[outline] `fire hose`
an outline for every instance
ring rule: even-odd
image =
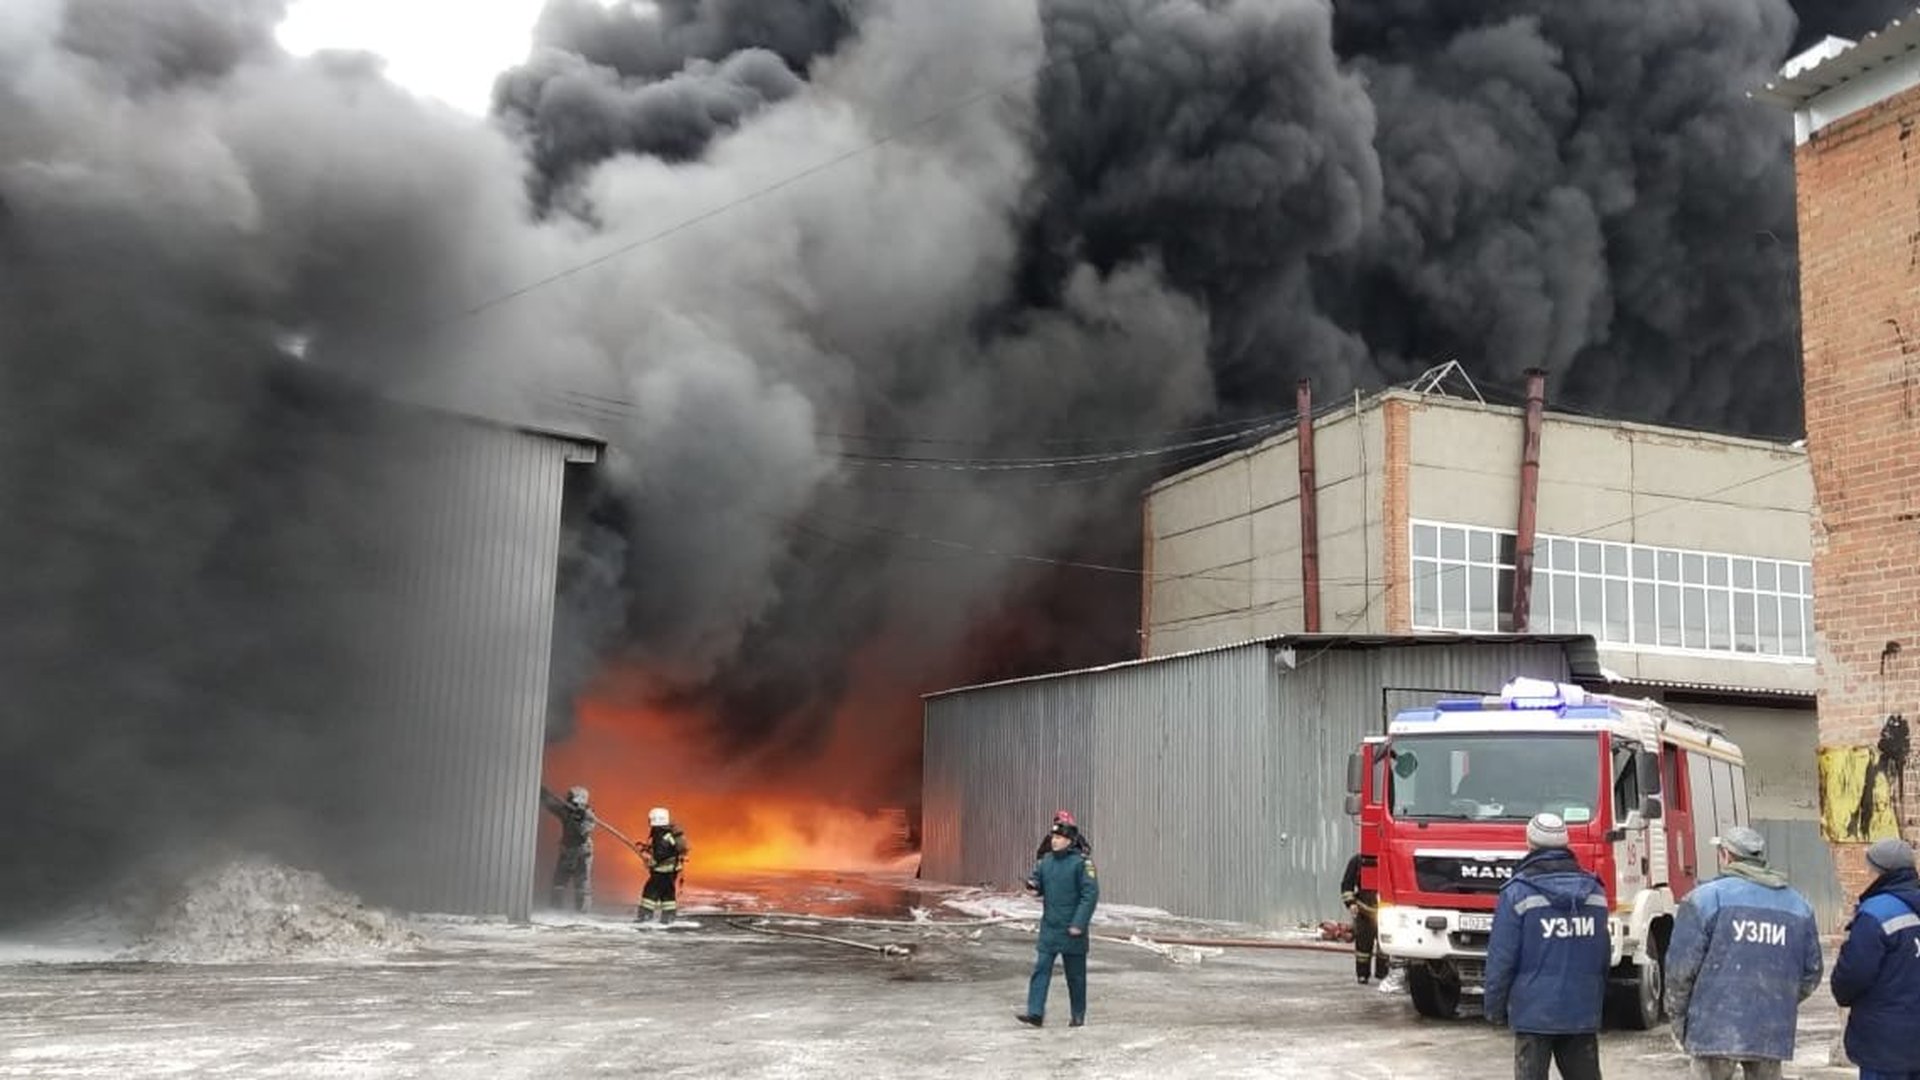
[[[1033,924],[1035,919],[1004,916],[969,920],[936,921],[928,919],[888,919],[817,915],[789,912],[725,912],[721,915],[734,927],[767,934],[838,945],[892,957],[908,957],[914,954],[912,946],[893,944],[877,944],[763,925],[770,921],[909,929],[976,930],[991,926]],[[1350,948],[1330,942],[1275,939],[1134,935],[1092,934],[1093,939],[1145,949],[1167,957],[1169,947],[1196,949],[1248,948],[1347,953]]]
[[[890,958],[910,958],[913,954],[913,948],[907,945],[893,944],[876,944],[764,926],[747,919],[728,919],[729,925],[759,933],[844,946],[870,952]]]

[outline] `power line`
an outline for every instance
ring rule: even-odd
[[[1298,576],[1222,575],[1214,568],[1190,573],[1160,573],[1138,568],[1010,551],[868,523],[815,518],[824,524],[837,525],[970,553],[978,557],[998,558],[1019,562],[1127,576],[1155,582],[1215,582],[1250,585],[1256,583],[1297,583]],[[1684,506],[1706,502],[1711,498],[1801,467],[1798,461],[1782,467],[1691,496],[1685,501],[1665,504],[1575,533],[1564,534],[1564,538],[1585,539],[1620,525],[1632,523]],[[1348,633],[1397,583],[1389,581],[1372,594],[1340,633]],[[1366,584],[1371,578],[1321,578],[1321,584]],[[1409,574],[1409,587],[1441,572],[1436,569]]]
[[[839,451],[832,454],[838,460],[857,467],[887,469],[988,472],[1072,468],[1172,455],[1223,446],[1243,439],[1260,438],[1289,429],[1298,417],[1290,411],[1234,422],[1234,429],[1208,437],[1162,445],[1142,446],[1091,453],[1026,457],[953,457],[902,455]],[[621,422],[640,418],[639,402],[576,391],[541,391],[556,403],[583,415]],[[846,438],[838,434],[822,433],[825,438]]]
[[[592,258],[570,265],[487,298],[428,325],[439,326],[478,315],[672,237],[887,146],[966,109],[1034,81],[1056,67],[1077,63],[1105,49],[1107,43],[1102,41],[1083,49],[1049,58],[1017,76],[989,86],[868,141],[728,201],[623,244]]]

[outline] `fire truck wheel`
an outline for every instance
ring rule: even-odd
[[[1408,990],[1417,1012],[1424,1017],[1436,1019],[1453,1019],[1457,1017],[1461,994],[1461,984],[1458,974],[1450,965],[1413,963],[1407,969]]]
[[[1659,957],[1649,956],[1644,965],[1635,965],[1631,961],[1622,964],[1614,979],[1610,980],[1609,999],[1614,1026],[1624,1030],[1649,1030],[1658,1025],[1664,1015],[1664,972]]]

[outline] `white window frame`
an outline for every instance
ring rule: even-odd
[[[1811,619],[1811,564],[1796,560],[1539,533],[1536,539],[1532,607],[1536,632],[1592,634],[1602,647],[1642,653],[1801,665],[1814,664],[1815,637]],[[1510,530],[1428,519],[1412,519],[1408,533],[1412,628],[1419,631],[1482,632],[1480,628],[1451,625],[1443,591],[1438,597],[1437,620],[1422,622],[1418,594],[1422,575],[1446,569],[1490,566],[1494,569],[1496,605],[1501,573],[1512,574],[1514,567],[1499,560],[1502,538],[1511,543],[1515,534]],[[1605,619],[1609,582],[1625,589],[1625,636],[1613,634]],[[1757,652],[1761,632],[1760,605],[1769,602],[1775,606],[1774,633],[1780,638],[1781,653]],[[1439,529],[1463,530],[1468,533],[1468,559],[1442,558]],[[1679,644],[1662,644],[1660,617],[1669,595],[1679,601]],[[1651,640],[1640,641],[1638,585],[1648,588],[1655,603]],[[1751,632],[1756,651],[1742,651],[1739,615],[1741,597],[1751,597],[1756,607]],[[1556,582],[1570,582],[1575,609],[1571,622],[1561,623],[1552,598]],[[1603,608],[1599,620],[1582,620],[1582,591],[1584,582],[1595,582]],[[1471,558],[1472,533],[1492,534],[1494,560],[1487,564]],[[1780,616],[1789,601],[1800,604],[1798,636],[1790,645],[1783,634],[1789,620]],[[1422,527],[1436,530],[1436,556],[1418,555],[1417,536]],[[1573,565],[1563,569],[1553,557],[1553,543],[1570,544]],[[1702,603],[1700,637],[1687,613],[1691,593]],[[1799,592],[1782,591],[1779,584],[1785,567],[1798,574]],[[1725,646],[1714,645],[1714,606],[1724,618]],[[1597,570],[1581,565],[1582,544],[1597,554]],[[1760,586],[1761,570],[1771,566],[1774,583],[1770,589]],[[1607,566],[1610,553],[1624,560],[1624,571],[1616,573]],[[1635,566],[1644,561],[1653,565],[1653,577],[1640,577]],[[1662,578],[1662,564],[1674,566],[1673,581]],[[1736,584],[1743,563],[1749,583]],[[1688,580],[1694,567],[1699,567],[1698,581]],[[1472,614],[1470,591],[1466,614]],[[1496,626],[1506,613],[1498,612]]]

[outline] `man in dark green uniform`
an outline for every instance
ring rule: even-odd
[[[1042,913],[1035,966],[1031,977],[1026,1011],[1015,1015],[1020,1022],[1036,1027],[1042,1026],[1054,959],[1059,956],[1064,967],[1071,1008],[1071,1027],[1084,1025],[1086,1006],[1086,966],[1089,947],[1089,929],[1099,892],[1095,867],[1089,858],[1075,850],[1076,826],[1060,822],[1053,827],[1049,837],[1051,851],[1038,861],[1027,885],[1042,898]]]

